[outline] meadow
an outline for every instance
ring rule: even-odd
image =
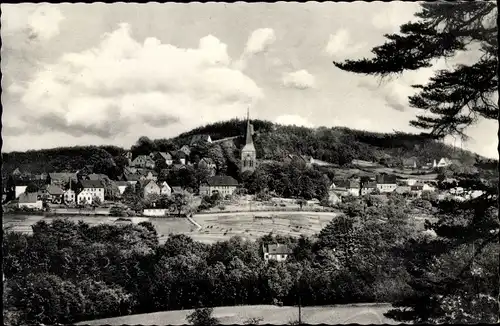
[[[392,307],[388,304],[350,304],[348,305],[326,306],[314,306],[302,308],[302,322],[308,324],[351,324],[355,323],[364,325],[373,324],[398,324],[394,321],[382,315]],[[259,324],[287,324],[290,322],[298,320],[298,307],[281,307],[269,305],[260,305],[256,306],[215,307],[212,316],[218,318],[221,324],[243,324],[251,318],[262,318]],[[178,310],[176,311],[169,311],[127,316],[82,322],[76,325],[121,325],[125,324],[132,325],[163,325],[167,324],[176,325],[188,324],[186,316],[193,312],[193,310]]]

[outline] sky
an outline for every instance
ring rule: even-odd
[[[3,152],[64,146],[112,144],[129,148],[141,136],[168,138],[212,122],[245,117],[249,107],[251,117],[283,124],[292,124],[310,127],[327,126],[341,126],[378,132],[422,132],[408,125],[418,112],[408,106],[408,96],[415,93],[409,85],[426,82],[435,70],[473,61],[477,54],[472,51],[459,53],[456,58],[446,61],[438,59],[433,67],[405,73],[400,76],[381,81],[374,77],[349,73],[336,68],[331,61],[369,57],[372,48],[384,42],[384,34],[398,32],[401,24],[412,20],[420,5],[411,2],[297,3],[249,3],[129,4],[29,4],[1,5],[3,131]],[[469,141],[447,139],[448,143],[497,159],[498,121],[482,121],[468,130]]]

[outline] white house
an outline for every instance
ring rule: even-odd
[[[18,207],[20,208],[24,208],[37,209],[42,210],[43,208],[43,201],[38,198],[38,194],[36,193],[23,193],[19,195]]]
[[[411,186],[418,182],[418,180],[417,179],[413,179],[407,178],[409,179],[402,179],[401,182],[406,185]]]
[[[17,198],[22,194],[24,193],[27,187],[27,185],[16,185],[15,188],[15,198]]]
[[[422,191],[426,191],[433,192],[437,189],[436,188],[426,183],[425,184],[424,182]]]
[[[397,187],[397,180],[396,176],[383,174],[382,175],[378,175],[376,176],[377,188],[381,193],[390,193],[394,191]]]
[[[63,199],[65,203],[74,203],[76,199],[76,195],[74,190],[69,189],[65,191],[64,191],[63,195]]]
[[[265,261],[274,260],[278,261],[278,262],[286,260],[288,256],[292,253],[291,249],[286,245],[278,244],[270,244],[268,245],[263,247],[264,259]]]
[[[101,203],[104,201],[104,186],[100,180],[81,180],[80,183],[79,192],[77,196],[77,203],[80,204],[86,203],[87,204],[93,204],[93,198],[96,197],[100,199]]]
[[[452,162],[447,158],[441,158],[437,164],[438,169],[439,168],[443,167],[447,167],[447,166],[451,165]]]
[[[127,181],[115,181],[115,185],[116,185],[120,193],[121,196],[124,192],[126,188],[129,184]]]
[[[159,184],[160,188],[160,195],[164,195],[169,196],[171,195],[172,191],[171,187],[168,185],[166,181],[164,181]]]
[[[201,184],[199,192],[202,197],[206,195],[210,196],[217,191],[221,196],[231,195],[234,193],[239,183],[233,178],[229,176],[218,175],[216,176],[210,177],[207,181]]]

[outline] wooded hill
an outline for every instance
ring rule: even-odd
[[[354,159],[378,162],[383,158],[386,162],[399,163],[406,158],[416,157],[420,164],[444,157],[457,160],[464,166],[475,166],[484,169],[496,169],[497,161],[485,159],[474,153],[449,146],[428,138],[424,135],[401,133],[379,133],[356,130],[343,127],[326,128],[322,127],[313,129],[304,127],[276,125],[268,121],[252,120],[255,132],[254,141],[259,160],[272,160],[281,162],[289,154],[299,154],[311,156],[317,159],[343,166],[348,164]],[[95,173],[117,174],[125,162],[122,156],[126,149],[114,146],[76,146],[8,153],[2,153],[2,176],[7,175],[16,169],[33,173],[64,171],[74,171],[92,164]],[[131,148],[134,157],[154,151],[174,151],[189,143],[193,135],[208,134],[214,140],[237,136],[242,136],[237,138],[215,144],[208,148],[195,148],[190,158],[195,161],[205,155],[211,156],[218,163],[225,167],[220,171],[233,175],[238,173],[239,153],[245,132],[246,124],[244,120],[233,119],[228,121],[214,123],[197,128],[173,138],[152,140],[143,136]]]

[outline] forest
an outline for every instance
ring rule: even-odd
[[[456,318],[451,311],[432,309],[433,302],[421,301],[441,280],[453,280],[457,269],[467,266],[472,246],[460,236],[465,234],[473,221],[482,225],[483,234],[498,228],[497,211],[481,197],[476,204],[428,201],[439,218],[436,223],[427,223],[428,232],[417,231],[404,199],[395,195],[385,204],[369,196],[343,203],[342,209],[345,213],[328,224],[317,236],[294,238],[267,235],[254,242],[235,237],[229,240],[212,244],[199,243],[184,235],[170,235],[167,241],[160,245],[154,227],[148,222],[124,225],[90,225],[55,219],[51,224],[41,221],[34,225],[32,235],[3,231],[4,319],[8,325],[70,323],[92,319],[158,311],[220,306],[262,304],[297,305],[299,301],[306,306],[366,302],[393,302],[396,308],[389,314],[397,320],[417,319],[397,309],[398,303],[416,302],[418,309],[435,311],[427,317],[431,320],[442,318]],[[485,243],[482,253],[475,259],[475,267],[481,270],[480,274],[465,274],[465,284],[477,287],[486,296],[464,310],[473,322],[491,322],[496,308],[489,298],[498,295],[498,242]],[[271,243],[288,244],[294,253],[284,262],[263,261],[262,246]]]

